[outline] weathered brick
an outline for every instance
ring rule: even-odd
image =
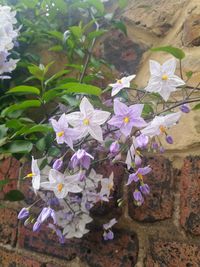
[[[82,262],[86,262],[89,266],[94,267],[109,267],[112,261],[112,267],[117,267],[121,266],[126,267],[134,266],[137,260],[138,250],[138,242],[137,237],[134,233],[122,230],[114,229],[115,235],[115,240],[106,242],[102,240],[102,229],[94,229],[89,233],[81,239],[73,239],[66,241],[66,244],[60,245],[54,235],[47,230],[43,228],[41,232],[37,233],[33,233],[31,230],[21,226],[19,230],[19,247],[29,250],[47,254],[53,256],[66,259],[68,262],[78,257]]]
[[[150,194],[146,197],[143,205],[139,207],[135,206],[133,200],[133,196],[132,194],[135,186],[133,182],[129,189],[128,203],[129,209],[129,215],[134,219],[140,221],[148,222],[152,222],[169,218],[172,216],[173,206],[173,196],[174,174],[173,176],[174,171],[171,162],[163,157],[154,156],[144,160],[144,165],[150,165],[152,169],[152,172],[145,176],[144,180],[150,187]]]
[[[18,225],[17,215],[16,211],[6,208],[2,208],[0,211],[0,243],[14,245],[16,241],[17,231],[17,223]]]
[[[180,192],[181,190],[180,211],[180,222],[186,231],[196,235],[200,235],[200,157],[188,157],[185,161],[183,167],[181,171],[181,187]]]
[[[166,241],[158,240],[160,241],[150,240],[150,250],[146,260],[145,265],[147,267],[199,267],[200,265],[200,246],[198,246],[194,244],[189,244],[180,242],[170,241]]]

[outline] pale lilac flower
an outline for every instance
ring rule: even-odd
[[[114,233],[110,230],[113,226],[114,225],[117,223],[117,220],[115,218],[111,219],[108,223],[104,224],[103,225],[103,229],[105,230],[103,234],[103,237],[105,241],[108,240],[112,240],[114,237]]]
[[[141,153],[136,149],[139,147],[138,142],[137,142],[135,137],[132,138],[133,142],[129,150],[128,150],[126,159],[125,163],[127,164],[127,168],[129,169],[135,166],[133,165],[135,164],[137,166],[141,165],[142,161],[141,157]]]
[[[94,108],[86,97],[83,97],[80,104],[80,112],[74,112],[65,116],[70,125],[72,125],[79,134],[79,138],[85,137],[89,134],[95,139],[101,142],[103,141],[103,137],[102,130],[100,126],[101,125],[106,122],[110,115],[110,112],[98,110],[95,110]]]
[[[37,219],[37,223],[38,222],[41,224],[45,221],[50,217],[53,219],[55,225],[56,223],[56,217],[55,212],[52,208],[48,207],[44,207],[41,212]]]
[[[113,172],[112,172],[109,177],[110,178],[105,178],[101,179],[101,188],[100,195],[104,196],[109,197],[110,193],[111,189],[112,191],[114,187],[114,180],[113,182],[114,176]]]
[[[123,77],[122,79],[116,81],[116,83],[110,84],[108,85],[112,87],[112,91],[111,96],[114,96],[124,88],[129,88],[130,86],[130,82],[134,79],[136,75],[131,75],[127,77]]]
[[[157,116],[149,123],[148,124],[145,128],[141,130],[141,133],[147,136],[152,137],[158,135],[159,135],[162,133],[166,133],[166,129],[167,129],[176,124],[180,118],[181,116],[181,112],[177,112],[175,113],[170,114],[163,116]]]
[[[162,65],[160,65],[157,61],[151,60],[150,61],[150,70],[151,76],[148,84],[145,90],[150,92],[159,93],[165,101],[167,101],[171,93],[172,92],[176,91],[178,86],[182,86],[186,83],[180,78],[173,73],[175,73],[176,65],[176,61],[173,57],[172,59],[168,60]]]
[[[72,150],[73,148],[73,141],[77,139],[78,135],[76,131],[73,129],[68,127],[68,122],[65,114],[62,114],[62,115],[57,122],[55,119],[50,119],[51,125],[52,123],[53,128],[56,133],[56,139],[58,144],[61,144],[66,143]]]
[[[114,110],[115,114],[108,122],[108,124],[112,125],[120,129],[121,132],[126,136],[130,135],[133,127],[141,128],[142,127],[146,126],[146,122],[144,120],[141,116],[141,115],[144,105],[142,104],[131,105],[130,107],[127,106],[123,103],[116,99],[114,102]]]
[[[22,220],[23,219],[27,218],[29,215],[29,209],[27,208],[22,208],[18,215],[18,219]]]
[[[106,230],[103,234],[103,237],[105,241],[112,240],[114,239],[114,234],[110,229],[107,233]]]
[[[145,135],[141,134],[135,138],[136,140],[136,144],[137,142],[138,147],[143,148],[145,148],[147,145],[149,141],[149,137]]]
[[[25,177],[32,177],[32,186],[35,193],[35,195],[40,188],[40,179],[41,181],[40,171],[37,163],[37,159],[36,161],[32,156],[31,172],[32,173],[30,173]]]
[[[144,182],[141,186],[140,184],[140,191],[145,195],[149,194],[150,193],[150,189],[148,185],[149,184],[144,184]]]
[[[94,157],[88,153],[83,149],[80,149],[76,152],[75,152],[71,158],[71,165],[73,168],[77,168],[75,167],[80,166],[86,169],[90,169],[89,168],[91,161],[91,159],[94,159]]]
[[[109,149],[110,153],[116,155],[120,150],[120,146],[118,141],[116,141],[111,144]]]
[[[53,169],[51,169],[49,173],[49,182],[45,182],[41,183],[41,187],[44,189],[48,190],[53,191],[56,197],[60,199],[61,199],[65,198],[68,194],[69,192],[74,193],[78,193],[82,191],[82,188],[79,187],[78,184],[80,173],[69,176],[67,176]]]
[[[108,222],[109,223],[103,224],[103,226],[104,230],[108,230],[113,227],[113,224],[114,226],[117,222],[118,221],[114,218],[112,219]]]
[[[58,170],[59,171],[63,164],[63,160],[61,159],[56,159],[54,163],[53,164],[53,169]]]
[[[144,199],[140,191],[136,190],[133,192],[133,197],[136,202],[136,203],[138,206],[142,205],[142,204],[144,201]]]
[[[143,180],[143,176],[151,172],[152,169],[148,166],[147,166],[143,168],[139,168],[136,172],[129,175],[129,179],[128,180],[127,185],[131,184],[133,181],[136,182],[140,181],[138,180]]]

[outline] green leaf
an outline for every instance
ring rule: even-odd
[[[43,152],[45,150],[46,146],[46,138],[44,137],[40,139],[36,142],[36,147],[38,150]]]
[[[29,66],[28,69],[31,74],[36,78],[41,81],[43,80],[44,76],[44,69],[42,69],[39,67],[35,65],[31,65],[33,66]]]
[[[60,92],[56,90],[52,89],[53,90],[50,90],[44,93],[42,99],[45,100],[46,104],[47,103],[52,100],[55,99],[55,98],[63,95],[67,93],[65,92]]]
[[[1,124],[3,125],[0,125],[0,138],[2,138],[6,136],[8,128],[7,128],[5,124]]]
[[[66,93],[82,93],[94,95],[99,96],[101,93],[101,89],[98,87],[92,85],[77,83],[68,83],[66,84],[60,85],[59,88],[55,88],[58,89],[67,89]]]
[[[126,7],[128,3],[128,0],[118,0],[119,7],[122,9]]]
[[[193,73],[192,71],[188,71],[187,73],[186,71],[186,75],[188,79],[192,77]]]
[[[60,155],[60,150],[56,147],[50,147],[48,151],[48,156],[55,157]]]
[[[0,147],[6,144],[8,140],[8,139],[9,138],[5,137],[1,139],[0,140]]]
[[[57,38],[58,40],[63,41],[63,33],[59,32],[55,30],[56,31],[48,31],[48,35],[49,34],[52,36]]]
[[[151,105],[149,104],[144,104],[144,107],[142,112],[142,116],[144,116],[144,117],[148,115],[153,114],[154,111]]]
[[[98,12],[102,14],[103,12],[104,14],[104,7],[103,3],[99,0],[87,0],[88,3],[95,8]]]
[[[63,50],[63,47],[60,45],[54,45],[56,46],[52,46],[52,47],[47,50],[50,51],[58,52]]]
[[[80,39],[82,36],[82,28],[79,26],[71,26],[73,27],[69,27],[70,32],[77,38]]]
[[[19,110],[23,110],[29,108],[36,107],[40,107],[41,105],[40,101],[38,100],[28,100],[12,105],[4,110],[3,115],[6,115],[12,112]]]
[[[48,80],[45,81],[45,85],[46,85],[51,82],[61,77],[66,74],[70,73],[72,71],[70,70],[61,70],[59,71],[48,79]]]
[[[40,132],[47,133],[51,131],[52,131],[52,127],[51,127],[48,125],[36,125],[24,131],[22,134],[28,134],[36,132]]]
[[[200,103],[197,104],[191,109],[195,110],[199,110],[200,108]]]
[[[10,119],[12,120],[8,120],[6,123],[6,126],[9,128],[17,130],[18,129],[24,126],[24,124],[23,124],[17,119]]]
[[[97,30],[99,31],[94,31],[89,33],[88,36],[89,39],[93,39],[101,36],[108,31],[106,30]]]
[[[164,47],[151,48],[151,51],[156,52],[165,52],[169,53],[178,59],[181,60],[185,57],[185,54],[183,50],[179,48],[171,46],[162,46]]]
[[[19,140],[15,140],[17,141],[13,141],[13,142],[8,144],[3,147],[0,148],[0,153],[9,153],[13,154],[18,153],[23,154],[28,153],[32,150],[33,144],[31,142],[27,141]]]
[[[125,24],[120,20],[116,20],[112,22],[112,23],[115,28],[121,30],[127,37],[127,29]]]
[[[4,198],[4,200],[15,202],[13,201],[20,201],[24,199],[25,197],[21,191],[17,190],[12,190],[7,193],[6,194]]]
[[[12,88],[6,93],[30,93],[39,95],[40,94],[40,90],[38,88],[31,86],[18,86],[13,88]]]

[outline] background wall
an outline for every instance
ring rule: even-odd
[[[113,194],[113,201],[107,206],[98,206],[93,212],[96,218],[91,227],[92,231],[81,240],[68,240],[65,245],[58,244],[55,235],[44,229],[38,234],[32,233],[31,229],[24,227],[17,219],[17,212],[24,203],[12,204],[4,202],[1,207],[0,214],[0,266],[5,267],[59,267],[63,266],[78,267],[128,267],[132,266],[161,267],[200,267],[200,137],[200,116],[199,111],[193,111],[183,117],[179,125],[170,131],[174,138],[174,143],[172,147],[166,145],[167,151],[164,155],[147,155],[146,161],[152,166],[153,172],[146,179],[151,187],[151,192],[142,207],[137,207],[133,205],[131,194],[123,184],[124,180],[124,171],[120,165],[110,166],[106,164],[99,166],[99,171],[107,175],[114,169],[115,175],[115,190]],[[172,45],[183,48],[186,53],[186,58],[183,62],[183,70],[195,72],[190,82],[195,87],[200,81],[200,0],[132,0],[123,15],[128,31],[128,37],[116,30],[101,41],[96,48],[96,53],[104,56],[109,61],[115,65],[119,73],[126,72],[130,74],[137,73],[136,83],[140,86],[146,86],[149,77],[148,64],[148,58],[156,59],[161,62],[165,61],[170,55],[159,53],[150,53],[149,48],[153,46]],[[33,197],[29,182],[21,184],[14,179],[24,176],[30,170],[27,163],[23,164],[12,158],[2,159],[0,166],[0,181],[6,177],[12,180],[4,189],[0,197],[10,189],[20,188],[27,196],[25,203],[30,204]],[[99,226],[102,219],[102,211],[108,218],[117,217],[119,221],[115,229],[115,239],[111,242],[103,242],[101,236],[102,232]],[[116,208],[116,200],[123,196],[126,201],[122,208]]]

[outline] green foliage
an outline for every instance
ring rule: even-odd
[[[185,57],[185,54],[183,50],[182,49],[171,46],[164,46],[162,47],[152,48],[151,51],[156,52],[166,52],[172,55],[178,59],[181,60]]]
[[[25,197],[24,197],[23,193],[18,190],[12,190],[7,193],[6,194],[4,198],[4,200],[10,201],[12,202],[24,200]]]

